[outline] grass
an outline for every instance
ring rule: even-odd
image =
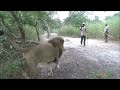
[[[68,26],[64,26],[60,29],[58,33],[59,35],[68,36],[78,37],[79,35],[79,28],[74,27],[70,25]]]
[[[22,70],[21,65],[22,65],[20,61],[18,60],[16,60],[12,62],[7,61],[9,62],[5,62],[3,66],[0,71],[0,78],[3,79],[8,79],[20,77],[20,75]]]
[[[94,69],[92,69],[91,74],[91,78],[94,79],[111,79],[113,75],[112,71],[108,70],[110,71],[102,72],[100,72]]]
[[[9,52],[10,55],[7,54],[9,53],[4,53],[5,58],[1,58],[0,67],[0,79],[12,79],[13,77],[13,79],[17,78],[21,78],[22,76],[22,72],[21,74],[22,68],[22,64],[21,59],[18,53],[17,54],[15,50],[13,54],[12,51],[10,54]]]
[[[25,27],[26,35],[26,39],[31,40],[37,40],[37,36],[36,31],[34,27],[31,27],[26,25]],[[40,31],[40,36],[42,33],[42,29],[40,27],[39,33]]]
[[[91,38],[102,39],[104,34],[100,32],[99,31],[99,30],[103,32],[104,31],[105,23],[106,22],[99,21],[95,23],[96,22],[90,21],[92,22],[86,22],[86,27],[88,34],[89,38]],[[111,18],[106,20],[107,23],[109,27],[109,35],[111,35],[111,36],[116,38],[116,40],[120,40],[120,24],[119,26],[120,22],[119,18],[117,15],[115,18],[115,16]],[[56,32],[60,35],[66,36],[70,36],[79,37],[80,31],[79,33],[79,29],[77,26],[77,28],[71,25],[65,25],[63,26],[59,29],[52,30],[54,31],[52,32]],[[112,39],[111,37],[110,39]]]

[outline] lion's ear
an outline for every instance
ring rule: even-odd
[[[64,43],[64,39],[61,37],[55,37],[51,39],[47,42],[50,43],[54,46],[53,47],[59,46],[58,47]]]
[[[54,47],[58,46],[56,45],[56,41],[54,40],[49,40],[48,43],[51,43],[53,46]]]

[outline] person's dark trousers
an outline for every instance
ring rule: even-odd
[[[81,37],[81,46],[83,41],[84,41],[84,45],[85,47],[86,36],[84,35],[82,36]]]
[[[105,34],[105,42],[108,42],[108,36],[109,35]]]

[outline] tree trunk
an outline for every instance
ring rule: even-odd
[[[19,30],[21,34],[23,46],[25,46],[25,31],[23,27],[23,25],[20,20],[22,19],[18,17],[17,16],[15,11],[10,11],[11,14],[14,18],[15,19],[18,26]]]
[[[39,33],[39,29],[38,31],[37,27],[35,27],[36,32],[38,40],[39,43],[40,40]]]
[[[40,41],[39,28],[39,22],[36,21],[36,23],[34,27],[35,27],[36,32],[38,40],[38,43]]]
[[[16,36],[12,31],[9,25],[5,23],[3,16],[2,18],[1,16],[2,26],[4,26],[8,29],[10,34],[14,36],[15,38],[19,39],[21,37]]]
[[[46,29],[48,34],[47,37],[48,38],[52,37],[51,36],[50,29],[49,25],[45,22],[44,23],[47,28],[48,29]]]
[[[51,37],[50,28],[51,27],[47,26],[47,32],[48,34],[47,38],[50,38]]]

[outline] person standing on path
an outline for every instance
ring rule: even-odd
[[[104,33],[105,43],[109,42],[108,41],[109,28],[107,24],[105,24]]]
[[[87,33],[85,23],[82,23],[82,27],[81,25],[80,30],[81,42],[81,46],[82,44],[83,40],[84,42],[84,47],[85,45],[86,39],[86,35]]]

